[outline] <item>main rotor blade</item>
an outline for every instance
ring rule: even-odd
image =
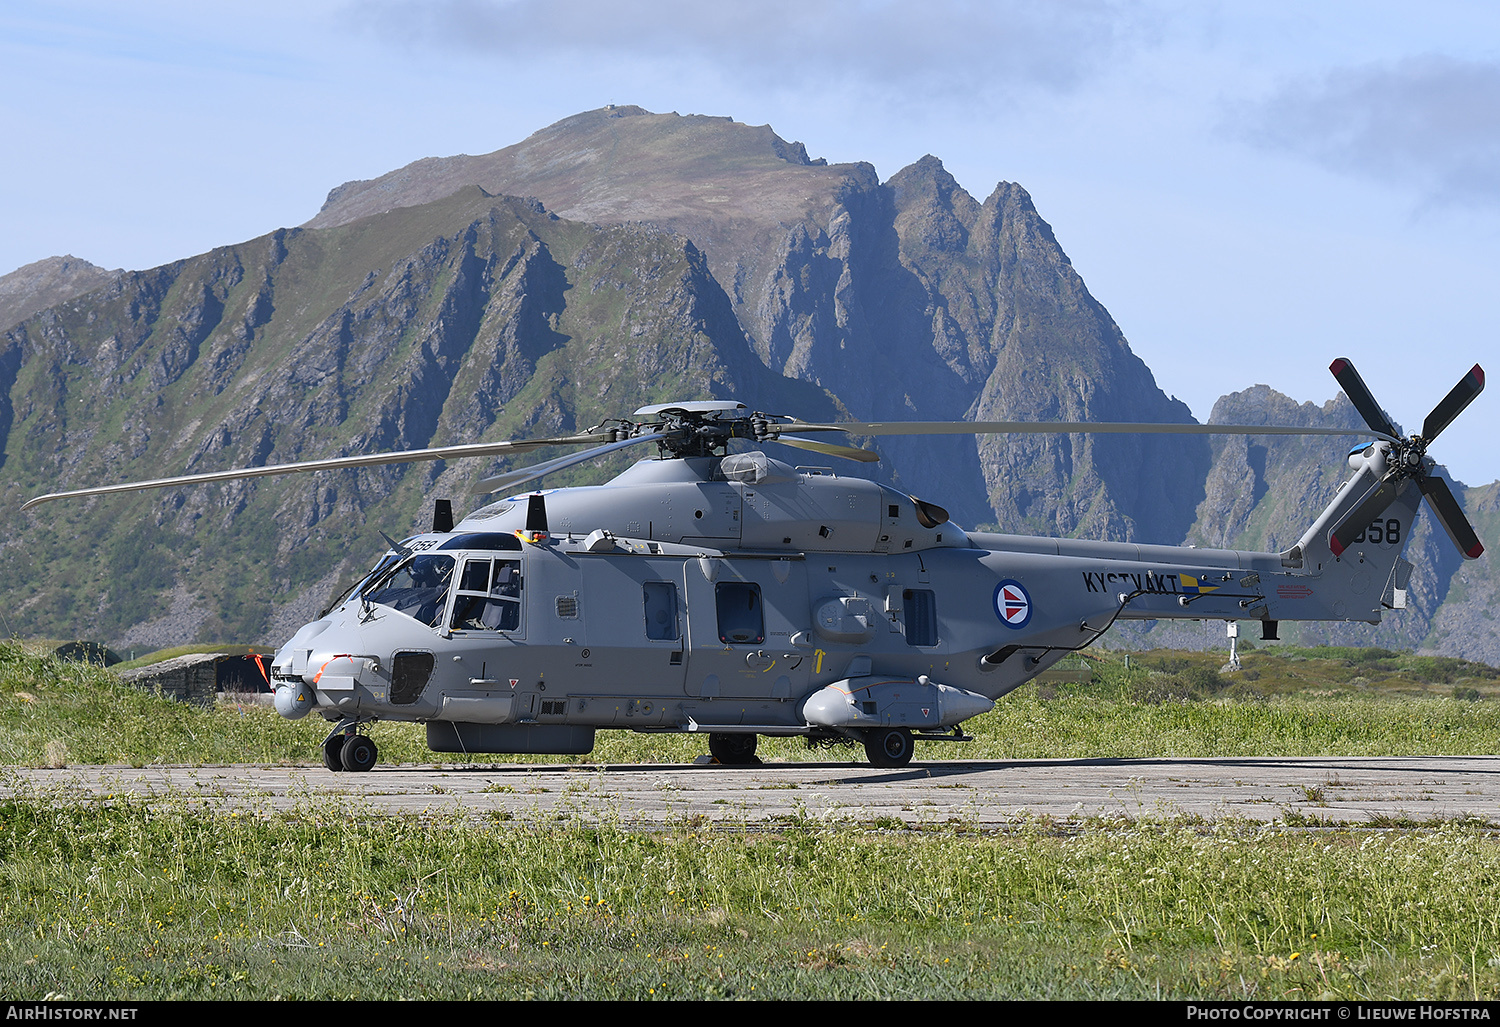
[[[610,437],[606,435],[577,435],[551,439],[473,444],[281,464],[126,483],[36,496],[22,505],[22,511],[44,503],[60,499],[111,494],[187,485],[369,466],[378,466],[410,462],[490,456],[529,451],[546,446],[588,444]]]
[[[1476,363],[1473,367],[1429,414],[1423,424],[1422,438],[1429,443],[1460,413],[1483,391],[1485,382],[1482,367]]]
[[[1419,480],[1421,490],[1428,500],[1434,514],[1452,541],[1467,559],[1476,559],[1485,551],[1473,528],[1445,480],[1436,474],[1430,474]]]
[[[1351,512],[1335,526],[1329,537],[1330,548],[1335,556],[1340,556],[1370,525],[1380,515],[1396,500],[1401,489],[1402,480],[1393,476],[1387,476],[1381,480]]]
[[[1037,434],[1153,434],[1242,435],[1357,436],[1399,441],[1394,434],[1355,428],[1324,428],[1259,425],[1236,425],[1181,423],[1075,422],[1035,422],[892,421],[884,422],[787,423],[781,427],[800,432],[837,431],[866,436],[900,435]]]
[[[827,455],[835,456],[866,463],[879,462],[879,454],[866,449],[800,438],[793,436],[781,435],[774,441],[790,446]]]
[[[383,531],[379,532],[388,544],[391,550],[395,552],[399,558],[403,559],[415,551],[399,542]]]
[[[1334,360],[1330,366],[1330,370],[1352,403],[1371,429],[1388,438],[1394,437],[1397,433],[1350,360],[1341,357]]]
[[[528,467],[514,470],[481,480],[478,484],[481,492],[493,492],[536,479],[555,472],[622,449],[659,440],[667,436],[663,433],[649,433],[561,457]]]

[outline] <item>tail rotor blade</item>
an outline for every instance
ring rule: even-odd
[[[1422,436],[1429,444],[1460,413],[1483,391],[1485,382],[1483,368],[1477,362],[1473,367],[1429,414],[1423,424]]]
[[[1389,436],[1397,436],[1398,432],[1386,416],[1350,360],[1341,357],[1332,362],[1330,370],[1352,403],[1371,429]]]
[[[1450,538],[1467,559],[1476,559],[1484,552],[1483,546],[1447,483],[1443,478],[1433,474],[1422,478],[1419,483],[1421,490],[1428,500],[1434,514]]]
[[[1340,556],[1370,525],[1380,515],[1395,501],[1400,491],[1401,481],[1394,477],[1389,476],[1382,479],[1354,509],[1334,528],[1329,537],[1329,545],[1335,556]]]

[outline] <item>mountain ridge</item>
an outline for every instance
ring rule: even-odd
[[[49,257],[23,266],[0,277],[0,331],[7,330],[45,309],[107,285],[123,272],[118,270],[110,271],[69,254]]]
[[[869,164],[827,165],[769,130],[721,119],[611,108],[576,115],[484,158],[426,158],[375,180],[342,184],[308,223],[143,272],[110,272],[91,289],[36,311],[0,335],[0,491],[15,501],[66,486],[260,463],[577,430],[651,401],[735,397],[756,408],[821,418],[1192,421],[1186,406],[1164,395],[1109,313],[1094,299],[1023,187],[1002,181],[980,202],[929,154],[881,182]],[[472,462],[335,472],[80,504],[0,540],[0,569],[28,591],[14,618],[39,633],[63,633],[83,615],[112,641],[174,631],[277,642],[372,557],[374,525],[394,534],[422,524],[431,495],[462,497],[491,469]],[[1327,440],[1207,440],[1199,436],[880,439],[880,478],[946,505],[966,526],[1123,540],[1271,548],[1300,533],[1341,479],[1342,461]],[[1397,632],[1402,642],[1500,661],[1496,632],[1477,607],[1495,590],[1486,566],[1456,565],[1445,540],[1420,527],[1409,554],[1422,595]],[[1300,405],[1261,386],[1221,398],[1211,419],[1275,415],[1354,427],[1347,401]],[[1465,490],[1488,545],[1500,528],[1493,490]],[[553,484],[588,481],[626,465],[622,457],[563,474]]]

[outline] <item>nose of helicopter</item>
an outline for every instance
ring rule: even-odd
[[[304,625],[278,652],[272,665],[277,678],[272,702],[279,715],[290,720],[301,719],[320,704],[319,691],[337,696],[354,690],[361,660],[350,655],[357,640],[338,613]]]

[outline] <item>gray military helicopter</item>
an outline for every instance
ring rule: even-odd
[[[1119,619],[1259,620],[1269,640],[1282,620],[1380,621],[1384,609],[1402,609],[1411,565],[1401,558],[1421,496],[1467,559],[1483,548],[1426,448],[1484,388],[1483,370],[1476,364],[1408,439],[1399,436],[1348,359],[1330,366],[1370,431],[1269,426],[973,422],[812,423],[754,412],[731,400],[655,405],[571,437],[460,446],[288,464],[116,485],[36,497],[25,507],[60,498],[377,464],[501,455],[566,444],[585,450],[484,480],[480,487],[497,493],[617,450],[654,444],[658,452],[603,485],[523,493],[481,506],[454,525],[449,501],[437,501],[432,530],[391,544],[375,566],[318,619],[302,627],[274,657],[275,706],[289,720],[315,712],[333,724],[322,750],[329,769],[367,772],[378,760],[376,745],[358,729],[378,719],[426,723],[428,746],[437,752],[586,754],[600,728],[707,734],[709,750],[723,764],[752,762],[760,734],[862,743],[872,765],[908,764],[916,741],[964,741],[963,724],[1060,659],[1095,642]],[[878,458],[867,450],[807,436],[1024,432],[1364,435],[1370,438],[1347,455],[1353,474],[1293,547],[1276,554],[970,532],[952,524],[943,508],[866,479],[785,464],[758,451],[729,453],[730,440],[769,441],[866,463]]]

